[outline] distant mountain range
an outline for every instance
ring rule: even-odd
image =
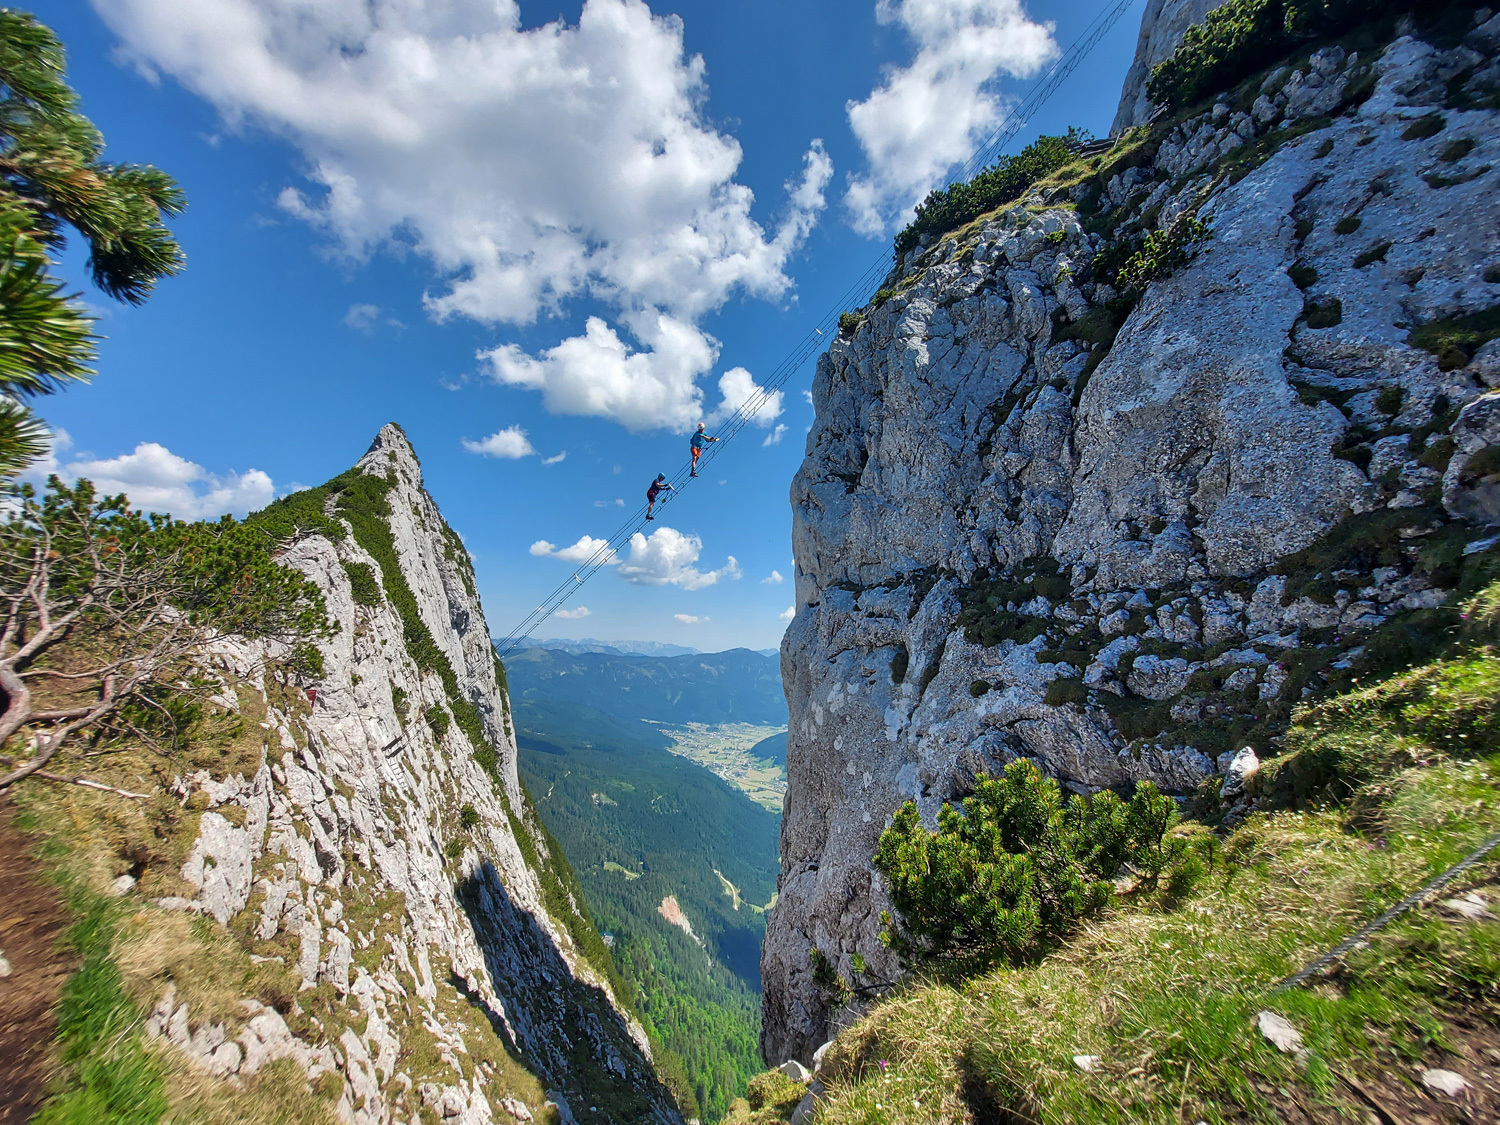
[[[652,657],[663,657],[701,654],[702,650],[674,644],[652,641],[620,640],[606,641],[590,638],[572,640],[555,638],[551,639],[526,638],[519,643],[522,648],[543,648],[576,654],[583,653],[600,653],[608,655],[638,655]],[[750,650],[765,656],[779,657],[779,649]]]
[[[700,650],[684,646],[654,641],[603,641],[591,638],[572,640],[527,638],[520,642],[522,648],[541,648],[576,654],[583,653],[600,653],[610,655],[638,655],[652,657],[660,657],[698,654]]]
[[[718,653],[651,657],[590,651],[575,653],[554,648],[532,647],[517,651],[505,660],[513,706],[523,729],[528,706],[550,702],[586,707],[618,720],[657,720],[667,723],[755,723],[785,726],[788,718],[781,682],[779,658],[740,648]]]

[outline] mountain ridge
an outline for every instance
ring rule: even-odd
[[[206,735],[181,747],[170,787],[139,803],[71,786],[28,789],[26,813],[45,836],[64,823],[91,829],[50,839],[88,892],[129,912],[118,953],[123,979],[144,1004],[144,1035],[157,1041],[171,1082],[195,1081],[248,1100],[240,1115],[273,1117],[277,1083],[312,1084],[306,1119],[382,1125],[425,1118],[466,1125],[536,1119],[560,1125],[630,1121],[680,1125],[683,1119],[651,1068],[650,1047],[561,849],[542,824],[520,779],[504,669],[493,654],[467,553],[423,486],[420,465],[402,430],[386,425],[355,467],[327,484],[280,500],[247,521],[281,544],[279,562],[303,573],[321,592],[330,624],[315,682],[294,680],[276,643],[221,635],[209,642],[200,673],[217,686]],[[105,759],[106,777],[135,791],[160,784],[161,761],[149,749]]]

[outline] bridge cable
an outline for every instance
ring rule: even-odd
[[[867,305],[879,283],[888,277],[895,265],[891,253],[883,253],[854,280],[842,297],[794,346],[750,396],[709,434],[718,440],[706,445],[699,462],[700,473],[745,427],[751,424],[806,361],[834,339],[840,318],[846,310]],[[1016,109],[1012,109],[945,184],[971,179],[995,160],[1137,0],[1106,0],[1106,4],[1066,52],[1047,70]],[[578,566],[495,646],[502,658],[515,651],[544,622],[598,572],[621,561],[622,553],[645,528],[647,505],[639,505],[606,540],[589,540],[591,549],[580,558],[569,558]],[[680,466],[667,481],[674,487],[658,495],[655,511],[665,511],[691,478],[690,463]]]

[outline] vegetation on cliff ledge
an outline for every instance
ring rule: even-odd
[[[1185,888],[1203,869],[1185,836],[1166,837],[1176,817],[1175,805],[1149,782],[1139,784],[1128,802],[1108,790],[1065,798],[1058,784],[1027,759],[1011,763],[999,777],[981,779],[960,809],[945,805],[938,816],[937,832],[927,832],[915,802],[905,802],[881,837],[872,863],[885,879],[897,918],[884,914],[882,939],[907,965],[947,978],[971,976],[1003,964],[1021,964],[1044,954],[1085,919],[1105,907],[1112,897],[1113,881],[1127,865],[1154,880],[1167,873],[1174,887]]]
[[[895,236],[894,249],[898,256],[917,246],[924,235],[938,235],[957,228],[979,216],[1017,199],[1034,184],[1075,159],[1077,148],[1089,139],[1087,135],[1071,127],[1065,136],[1042,136],[1014,156],[1003,156],[968,181],[956,182],[930,192],[922,203],[916,206],[914,219]]]
[[[1184,894],[1165,896],[1147,880],[1127,881],[1115,907],[1087,922],[1062,947],[1039,961],[976,974],[955,983],[907,983],[836,1039],[818,1076],[827,1087],[817,1120],[824,1125],[1009,1120],[1066,1123],[1279,1120],[1405,1120],[1460,1109],[1473,1121],[1496,1116],[1494,1048],[1500,1043],[1500,910],[1500,862],[1492,853],[1425,905],[1377,932],[1307,987],[1277,988],[1282,981],[1500,830],[1500,582],[1463,602],[1457,630],[1437,658],[1297,711],[1282,754],[1246,777],[1242,794],[1204,794],[1201,833],[1214,827],[1224,841],[1216,866]],[[1283,1053],[1258,1028],[1264,1011],[1284,1017],[1301,1035],[1302,1049]],[[1435,1068],[1456,1072],[1472,1084],[1455,1100],[1429,1091],[1422,1074]]]
[[[1146,88],[1152,102],[1173,112],[1228,89],[1287,55],[1317,41],[1334,39],[1363,24],[1393,17],[1412,7],[1406,0],[1228,0],[1187,30],[1174,54],[1156,66]],[[1433,4],[1422,13],[1427,19],[1449,7],[1469,12],[1478,5],[1459,1]]]

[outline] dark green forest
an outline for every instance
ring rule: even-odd
[[[717,1121],[762,1066],[759,1057],[759,953],[765,927],[763,909],[775,894],[780,819],[707,770],[662,748],[668,741],[649,725],[538,691],[522,659],[508,662],[523,778],[544,821],[561,844],[578,875],[594,920],[612,943],[615,962],[635,990],[635,1004],[657,1046],[658,1069],[706,1122]],[[672,695],[686,706],[661,706],[653,717],[671,721],[698,720],[714,691],[678,673]],[[616,658],[646,665],[638,678],[623,670],[627,682],[661,685],[655,665],[710,658]],[[658,909],[666,897],[674,895],[698,942],[665,920]],[[622,695],[597,686],[575,693],[611,707]],[[751,722],[743,695],[718,698]],[[759,692],[759,677],[740,676],[751,694]],[[725,880],[741,895],[738,910]]]
[[[786,762],[786,753],[787,735],[785,731],[768,737],[755,744],[749,752],[755,757],[772,760],[780,764],[784,769]]]

